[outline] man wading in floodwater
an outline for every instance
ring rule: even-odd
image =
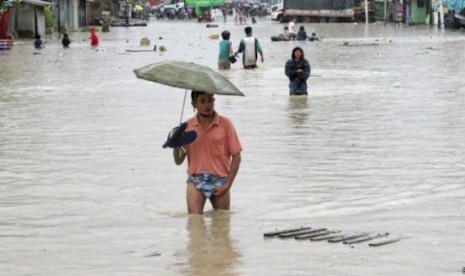
[[[218,114],[214,109],[214,96],[204,92],[192,91],[191,95],[193,108],[198,110],[195,116],[187,120],[187,126],[186,130],[192,131],[193,130],[197,133],[197,137],[192,143],[174,148],[173,153],[174,160],[177,165],[182,165],[187,155],[188,165],[188,173],[186,194],[188,211],[189,214],[202,214],[207,197],[215,210],[230,210],[230,190],[240,165],[242,148],[233,124],[229,119]]]

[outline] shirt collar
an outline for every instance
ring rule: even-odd
[[[215,111],[213,111],[214,117],[212,122],[209,126],[219,125],[219,116],[217,112]],[[200,123],[198,119],[198,114],[196,114],[193,119],[193,125],[197,127],[201,126],[200,125]]]

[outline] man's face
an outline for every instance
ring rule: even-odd
[[[201,93],[193,103],[194,108],[198,109],[198,114],[202,116],[209,116],[213,115],[214,107],[214,103],[215,99],[214,99],[213,95],[205,93]]]

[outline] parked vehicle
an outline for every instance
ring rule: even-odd
[[[271,19],[276,21],[287,22],[294,18],[298,21],[323,22],[337,21],[341,22],[353,21],[361,16],[360,14],[359,4],[365,0],[341,0],[337,1],[315,0],[301,0],[297,1],[291,0],[272,0],[271,7]]]
[[[268,15],[268,11],[267,6],[265,3],[255,3],[251,5],[249,12],[249,16],[254,17],[264,17]]]
[[[455,14],[455,16],[454,14],[455,18],[462,28],[465,28],[465,16],[464,16],[460,14]]]
[[[184,4],[183,0],[165,0],[163,6],[163,16],[169,19],[173,19],[177,18],[181,19],[185,18],[186,13],[185,12],[184,8],[185,4]]]

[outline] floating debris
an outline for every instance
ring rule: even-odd
[[[154,52],[154,50],[150,50],[146,49],[148,50],[140,49],[127,49],[126,52]]]
[[[341,45],[344,46],[354,47],[357,46],[379,46],[380,44],[376,42],[370,43],[363,43],[351,44],[347,41],[346,41]]]
[[[150,40],[146,37],[145,37],[140,40],[140,44],[141,48],[143,46],[149,46],[150,44]]]
[[[278,235],[278,237],[283,238],[293,237],[297,238],[298,237],[302,237],[307,235],[317,233],[315,232],[320,232],[326,230],[326,228],[320,228],[316,229],[309,229],[296,232],[291,233],[283,234]]]
[[[144,257],[152,257],[161,256],[161,253],[155,252],[150,254],[149,254]]]
[[[329,239],[328,242],[333,243],[342,242],[359,238],[369,235],[371,233],[367,233],[365,232],[363,233],[359,233],[343,235],[341,237],[332,239]]]
[[[309,241],[319,241],[328,240],[340,237],[342,237],[342,235],[335,235],[331,234],[329,235],[321,236],[309,239],[311,240]],[[342,232],[340,231],[334,231],[337,232]]]
[[[294,238],[296,240],[309,240],[313,242],[320,241],[328,241],[328,243],[341,243],[346,245],[350,245],[387,237],[391,234],[387,232],[383,233],[367,232],[344,233],[339,230],[329,230],[326,228],[318,228],[306,227],[300,226],[302,227],[269,232],[264,233],[264,237],[268,238],[273,237],[278,237],[282,239]],[[384,239],[374,242],[369,243],[369,246],[380,246],[396,242],[406,238],[407,237],[395,237],[397,238]]]
[[[353,244],[358,243],[375,239],[383,237],[386,237],[390,234],[386,232],[387,233],[381,233],[383,234],[377,233],[379,234],[370,235],[353,240],[345,241],[342,243],[347,244]]]
[[[431,50],[435,51],[436,50],[440,50],[437,48],[435,48],[431,46],[427,46],[429,47],[425,47],[424,50]]]
[[[312,238],[326,235],[332,232],[327,230],[324,228],[320,228],[322,229],[318,229],[315,232],[301,235],[295,237],[296,240],[301,240],[308,239]]]
[[[295,232],[300,231],[306,229],[311,229],[311,227],[299,227],[301,228],[296,228],[292,229],[277,231],[264,233],[264,237],[270,237],[277,236],[281,234]]]
[[[376,242],[369,243],[369,247],[370,246],[374,247],[379,246],[394,243],[407,238],[408,237],[398,237],[394,238],[386,239]]]

